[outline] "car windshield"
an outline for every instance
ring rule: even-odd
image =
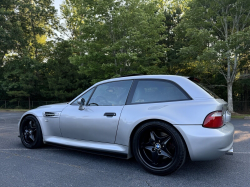
[[[203,89],[209,94],[216,99],[220,99],[220,97],[218,96],[210,90],[204,86],[204,85],[200,83],[194,82],[196,84]]]

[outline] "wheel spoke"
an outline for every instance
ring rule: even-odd
[[[162,144],[165,146],[166,146],[166,145],[169,141],[171,138],[171,136],[169,136],[165,139],[164,139]]]
[[[33,121],[29,121],[29,125],[30,129],[36,129],[36,128]]]
[[[29,137],[32,141],[35,141],[34,135],[32,134],[30,134]]]
[[[29,126],[31,130],[32,127],[32,121],[29,121]]]
[[[154,147],[155,146],[145,146],[144,148],[152,152]]]
[[[157,141],[155,139],[155,135],[154,131],[151,131],[150,134],[151,141]]]
[[[162,150],[160,150],[162,151],[158,154],[169,158],[172,158],[172,156],[168,151]]]

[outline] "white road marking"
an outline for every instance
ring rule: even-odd
[[[11,127],[0,127],[0,129],[15,129],[17,128]]]
[[[0,149],[0,151],[24,151],[22,150],[27,151],[31,151],[31,149],[19,148],[20,149],[16,148],[18,149]],[[67,150],[65,149],[39,149],[42,150]]]
[[[250,152],[234,152],[234,154],[250,154]]]

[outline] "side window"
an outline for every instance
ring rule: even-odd
[[[91,95],[94,89],[93,87],[92,89],[85,93],[71,104],[74,105],[78,105],[77,101],[82,98],[84,98],[86,102],[87,102]]]
[[[132,80],[128,80],[130,81],[120,81],[103,84],[98,86],[95,91],[90,100],[88,105],[99,106],[120,106],[125,104],[127,98],[132,82]]]
[[[132,101],[133,104],[140,103],[162,102],[171,101],[188,100],[189,98],[178,86],[173,83],[169,81],[153,80],[139,80],[133,96]]]

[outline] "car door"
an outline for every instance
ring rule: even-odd
[[[76,101],[70,105],[69,105],[62,111],[60,119],[60,125],[62,136],[66,138],[76,139],[83,140],[99,142],[114,143],[118,124],[119,122],[120,115],[125,104],[132,83],[132,79],[127,81],[118,81],[106,83],[99,85],[94,89],[89,91],[82,96],[86,100],[86,105],[83,110],[79,110],[79,106]]]

